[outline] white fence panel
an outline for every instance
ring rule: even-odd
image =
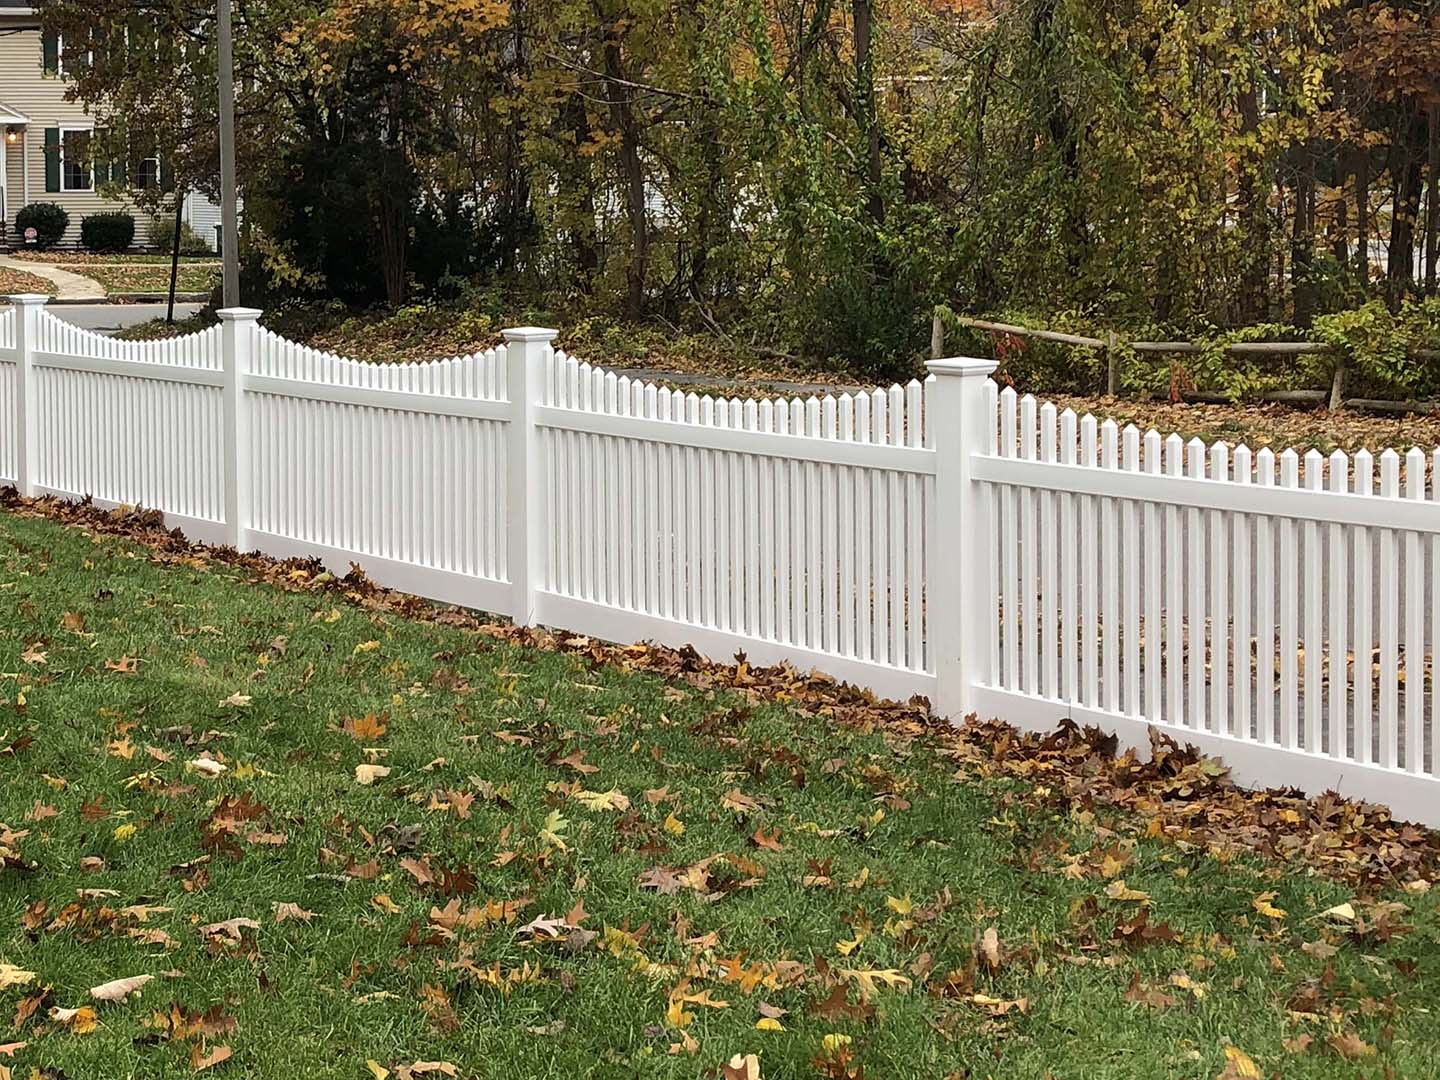
[[[17,399],[16,310],[10,307],[0,311],[0,417],[4,420],[0,433],[0,483],[14,485],[18,478],[17,459],[17,424],[11,420],[19,415],[19,403]]]
[[[704,654],[815,668],[897,698],[925,693],[944,716],[979,712],[1047,731],[1063,716],[1115,730],[1124,742],[1144,745],[1151,724],[1222,757],[1245,782],[1348,793],[1389,803],[1400,815],[1440,824],[1440,742],[1434,729],[1440,690],[1433,663],[1440,640],[1440,452],[1323,454],[1234,449],[1104,423],[995,388],[987,361],[936,360],[927,380],[861,394],[757,401],[701,397],[623,378],[551,349],[553,330],[505,330],[506,345],[481,354],[424,364],[364,364],[293,344],[259,327],[254,310],[225,311],[217,329],[171,341],[127,344],[79,330],[45,313],[41,297],[20,297],[0,317],[0,478],[23,491],[153,507],[198,539],[320,559],[342,575],[354,562],[383,585],[611,639],[692,644]]]
[[[383,582],[427,595],[502,611],[508,609],[506,526],[506,431],[510,407],[505,398],[505,346],[477,355],[427,363],[387,366],[348,360],[293,343],[255,327],[250,369],[244,381],[249,448],[247,542],[277,553],[320,557],[342,574],[354,560]]]
[[[546,370],[540,423],[547,521],[541,619],[605,637],[689,643],[723,657],[739,651],[764,662],[786,659],[803,668],[814,666],[893,694],[933,693],[934,667],[926,652],[924,587],[935,465],[923,431],[924,387],[918,382],[871,395],[756,401],[704,398],[624,378],[555,352]]]
[[[179,525],[203,539],[218,539],[223,517],[221,482],[222,464],[219,333],[214,328],[185,338],[146,342],[125,342],[94,334],[40,311],[35,318],[32,355],[35,402],[40,417],[32,479],[37,491],[71,499],[89,495],[104,505],[139,504],[174,515]]]
[[[1098,460],[1093,453],[1093,420],[1060,414],[1058,455],[1046,443],[1035,453],[1035,402],[1001,394],[999,452],[977,460],[978,476],[996,487],[1002,571],[999,676],[980,696],[986,712],[1048,729],[1061,716],[1102,724],[1143,743],[1145,725],[1154,724],[1221,756],[1251,783],[1337,789],[1388,802],[1415,817],[1440,818],[1440,773],[1433,727],[1437,686],[1432,664],[1440,593],[1440,488],[1426,487],[1427,459],[1422,451],[1381,454],[1379,492],[1373,489],[1370,454],[1331,454],[1285,452],[1275,456],[1146,433],[1129,428],[1119,436],[1128,452],[1117,456],[1113,431],[1105,431]],[[1059,505],[1057,539],[1046,541],[1054,513],[1036,534],[1030,505]],[[1041,438],[1057,430],[1052,409],[1041,406]]]

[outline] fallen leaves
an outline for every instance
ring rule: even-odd
[[[90,996],[97,1001],[106,1002],[123,1002],[133,993],[137,992],[154,978],[149,973],[113,980],[89,989]]]

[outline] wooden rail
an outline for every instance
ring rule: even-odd
[[[1390,413],[1430,412],[1440,409],[1440,401],[1395,401],[1361,398],[1345,398],[1344,389],[1348,373],[1343,353],[1335,366],[1330,391],[1292,390],[1261,394],[1262,401],[1325,404],[1332,410],[1347,408]],[[1118,338],[1112,332],[1107,339],[1033,328],[952,314],[953,321],[963,327],[1075,346],[1102,349],[1106,355],[1106,392],[1108,396],[1118,396]],[[1321,342],[1237,342],[1221,347],[1221,351],[1234,356],[1274,356],[1315,355],[1333,351],[1335,347]],[[1197,355],[1207,351],[1204,345],[1187,341],[1132,341],[1124,343],[1136,353]],[[938,311],[932,319],[931,359],[940,359],[945,353],[945,324]],[[1410,354],[1413,359],[1424,361],[1440,360],[1440,349],[1417,349]],[[1201,401],[1231,401],[1227,394],[1199,392],[1192,395]]]

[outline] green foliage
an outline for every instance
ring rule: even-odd
[[[170,253],[173,249],[175,224],[173,212],[160,214],[151,219],[147,227],[147,238],[150,245],[163,253]],[[182,221],[180,251],[181,255],[203,255],[212,253],[211,249],[204,239],[192,229],[188,222]]]
[[[125,211],[99,213],[83,217],[81,223],[81,238],[83,246],[90,251],[98,253],[118,253],[128,251],[134,242],[136,226],[135,217]]]
[[[1388,395],[1423,396],[1440,393],[1440,362],[1416,358],[1416,351],[1440,349],[1440,300],[1431,298],[1424,300],[1407,299],[1393,312],[1381,301],[1373,301],[1357,308],[1317,317],[1311,332],[1315,339],[1327,342],[1343,352],[1362,389],[1373,388]]]
[[[69,215],[61,206],[53,202],[34,202],[22,207],[16,217],[16,233],[23,243],[27,229],[34,228],[37,234],[34,246],[44,250],[60,242],[69,226]]]

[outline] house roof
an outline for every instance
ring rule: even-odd
[[[33,10],[33,0],[0,0],[0,11],[8,11],[29,12]]]
[[[0,101],[0,123],[16,123],[25,124],[29,123],[29,118],[16,110],[8,106],[2,101]],[[4,0],[0,0],[0,4],[3,4]]]

